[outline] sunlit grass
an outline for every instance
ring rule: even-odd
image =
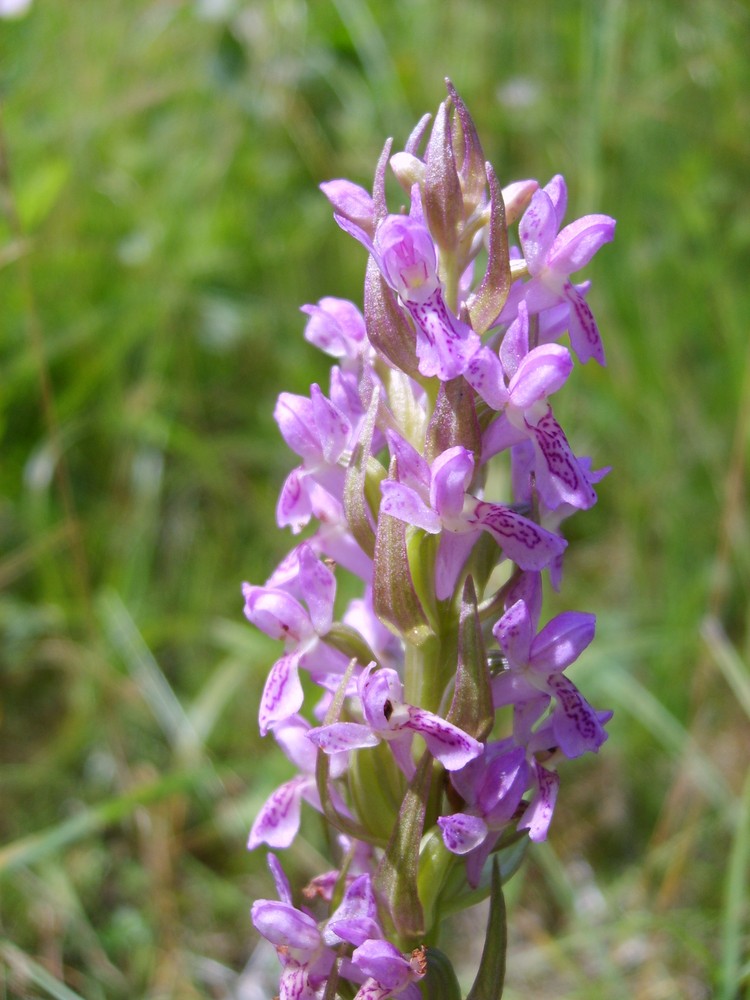
[[[272,528],[277,490],[291,463],[271,417],[275,395],[324,378],[325,364],[302,339],[299,306],[327,294],[360,298],[364,260],[337,230],[316,184],[339,175],[367,184],[386,135],[402,142],[421,113],[435,108],[450,74],[474,116],[501,179],[565,173],[574,213],[602,211],[618,218],[617,240],[594,261],[592,298],[609,353],[606,370],[580,370],[559,414],[578,450],[613,468],[588,519],[570,521],[571,555],[563,600],[600,616],[600,636],[579,668],[598,705],[615,708],[610,739],[596,760],[567,767],[551,841],[508,888],[512,931],[507,997],[738,998],[750,979],[748,754],[750,541],[746,504],[750,419],[750,194],[750,23],[742,4],[636,5],[614,0],[538,5],[330,2],[206,3],[112,0],[104,15],[89,4],[38,4],[24,20],[0,23],[0,124],[4,166],[0,228],[0,664],[1,678],[0,956],[5,994],[74,997],[228,996],[256,944],[247,909],[270,885],[262,854],[244,852],[247,829],[268,792],[288,776],[287,763],[257,736],[257,702],[274,648],[242,623],[239,583],[264,580],[290,541]],[[321,826],[310,812],[288,868],[312,873],[322,844]],[[482,914],[455,929],[470,943],[482,931]]]

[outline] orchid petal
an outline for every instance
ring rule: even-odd
[[[309,544],[303,544],[300,548],[300,585],[303,596],[309,608],[311,621],[316,633],[323,635],[330,630],[333,618],[333,610],[336,588],[335,576],[328,567],[320,561]]]
[[[325,753],[329,755],[345,751],[375,746],[380,742],[380,738],[369,726],[356,723],[343,722],[320,727],[314,727],[308,733],[308,738]]]
[[[337,945],[342,940],[356,946],[363,944],[365,940],[382,938],[383,934],[378,921],[377,904],[369,874],[363,874],[354,880],[347,889],[340,905],[330,917],[323,937],[326,944]]]
[[[282,391],[278,397],[274,410],[274,417],[284,440],[288,447],[302,458],[317,459],[321,454],[320,436],[315,433],[316,425],[312,400],[303,396]]]
[[[319,444],[319,453],[327,463],[335,464],[347,446],[350,439],[352,430],[350,422],[338,408],[325,397],[317,384],[312,384],[311,389],[312,414]]]
[[[592,358],[602,365],[606,364],[604,350],[598,328],[592,312],[583,296],[571,283],[567,282],[564,287],[563,292],[570,305],[569,332],[571,345],[578,359],[583,363]]]
[[[251,914],[253,923],[260,934],[276,946],[285,946],[309,952],[319,948],[321,941],[320,935],[315,919],[287,903],[268,900],[257,900],[252,907]]]
[[[430,483],[430,470],[428,464],[415,448],[400,435],[389,429],[386,433],[387,442],[392,457],[396,458],[399,480],[402,484],[407,484],[418,490],[422,487],[426,496]]]
[[[565,383],[573,368],[573,363],[568,350],[560,344],[548,344],[533,349],[522,360],[508,387],[511,405],[520,410],[526,410],[556,391]]]
[[[586,752],[596,752],[606,740],[608,735],[599,720],[597,713],[568,678],[561,674],[552,674],[547,681],[548,688],[557,701],[552,717],[555,737],[560,748],[567,758],[575,758]]]
[[[441,830],[445,846],[451,853],[462,855],[469,853],[485,840],[489,831],[487,825],[480,817],[461,813],[438,817],[437,824]]]
[[[441,523],[439,515],[428,507],[416,491],[405,485],[390,480],[386,480],[381,483],[382,498],[380,511],[407,523],[423,529],[429,533],[436,534],[441,531]]]
[[[259,710],[259,726],[261,735],[265,735],[273,724],[297,714],[303,703],[304,696],[298,673],[298,660],[295,654],[283,657],[274,664],[267,678],[261,698]]]
[[[305,339],[334,358],[356,358],[366,341],[366,331],[363,317],[358,308],[350,301],[333,297],[324,297],[315,305],[303,305],[300,310],[309,316],[304,332]]]
[[[588,509],[596,503],[597,495],[573,453],[562,429],[548,408],[546,413],[534,423],[527,423],[538,459],[535,465],[537,486],[545,506],[554,511],[563,503],[579,509]]]
[[[373,228],[374,212],[374,202],[369,193],[362,187],[348,180],[342,179],[338,179],[321,183],[320,188],[333,207],[337,215],[349,220],[363,229],[371,233]]]
[[[528,207],[519,224],[519,237],[522,249],[530,274],[535,275],[543,268],[548,253],[553,244],[558,227],[555,207],[549,195],[541,189],[535,192]]]
[[[596,619],[594,614],[570,611],[561,613],[547,623],[532,642],[529,659],[530,666],[536,671],[547,674],[560,672],[576,660],[594,638]]]
[[[614,240],[615,220],[605,215],[587,215],[566,226],[557,236],[552,245],[547,258],[547,265],[550,269],[566,275],[572,274],[584,267],[604,244]]]
[[[463,374],[466,380],[491,409],[500,410],[506,403],[508,399],[508,392],[503,381],[503,367],[496,353],[483,345],[473,356],[468,363]]]
[[[509,607],[493,628],[492,632],[506,656],[512,668],[523,668],[528,664],[532,640],[534,633],[534,623],[524,600],[519,600]]]
[[[444,531],[439,539],[438,550],[435,563],[435,593],[438,600],[445,600],[452,596],[461,571],[476,541],[476,532],[470,532],[459,533],[452,531]]]
[[[245,583],[242,588],[245,599],[244,613],[250,622],[270,637],[276,639],[290,639],[300,643],[313,635],[311,619],[301,605],[286,591],[279,589],[255,586]]]
[[[408,721],[403,725],[421,735],[432,755],[442,763],[446,770],[458,770],[483,752],[483,745],[462,730],[438,716],[417,707],[408,706]]]
[[[455,518],[459,516],[463,509],[466,491],[474,471],[474,458],[471,452],[459,445],[445,451],[434,460],[431,467],[432,480],[430,491],[430,502],[433,509],[440,515],[441,519]]]
[[[265,842],[271,847],[278,849],[289,847],[297,834],[300,823],[302,786],[312,780],[306,776],[297,776],[278,787],[269,797],[261,808],[253,824],[249,837],[247,847],[251,850]]]
[[[548,770],[535,762],[534,767],[537,789],[518,827],[519,830],[528,829],[531,841],[538,842],[545,840],[552,817],[559,787],[559,777],[557,773]]]
[[[523,569],[530,570],[539,570],[549,565],[566,547],[566,541],[506,507],[501,505],[477,501],[469,522],[490,533],[501,547],[506,556]]]

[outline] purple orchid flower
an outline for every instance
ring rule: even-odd
[[[248,840],[248,849],[252,850],[264,843],[274,849],[288,848],[299,830],[302,800],[306,801],[318,811],[322,812],[315,776],[316,752],[307,737],[311,725],[298,715],[273,725],[273,734],[287,756],[299,769],[299,773],[276,789],[268,798],[256,816]],[[346,754],[333,756],[330,773],[332,778],[340,777],[347,765]],[[346,807],[332,787],[331,793],[339,812],[348,813]]]
[[[256,901],[252,906],[251,917],[256,930],[275,946],[282,966],[279,996],[281,1000],[317,1000],[319,988],[326,982],[335,961],[335,951],[326,945],[316,922],[311,914],[294,906],[288,881],[275,855],[269,854],[268,861],[280,897],[279,901],[262,899]]]
[[[383,739],[388,742],[396,761],[409,780],[416,770],[411,753],[412,737],[418,733],[424,740],[430,752],[449,771],[460,769],[469,761],[483,752],[483,745],[463,731],[435,714],[403,702],[403,687],[397,672],[389,668],[378,669],[371,663],[361,674],[358,681],[358,691],[364,723],[342,722],[311,729],[306,736],[327,754],[375,746]]]
[[[315,305],[304,305],[300,310],[309,316],[304,333],[305,339],[329,355],[347,362],[357,362],[369,348],[365,327],[364,319],[359,309],[350,301],[332,297],[325,297]]]
[[[614,238],[615,220],[605,215],[589,215],[577,220],[558,232],[567,207],[567,189],[563,178],[557,174],[545,187],[535,193],[519,225],[519,237],[531,280],[525,287],[524,296],[530,311],[538,312],[565,300],[570,307],[569,326],[571,344],[580,361],[584,362],[592,358],[604,365],[604,352],[598,328],[590,308],[581,294],[570,281],[570,276],[588,263],[600,247]]]
[[[415,984],[425,976],[427,969],[426,953],[424,948],[415,949],[409,957],[404,956],[392,943],[382,940],[372,939],[366,941],[353,952],[352,963],[369,976],[353,1000],[387,1000],[392,997],[400,997],[404,1000],[420,1000],[421,992]]]
[[[416,348],[419,372],[426,377],[436,376],[444,382],[465,373],[469,362],[482,347],[479,336],[451,312],[444,301],[442,284],[437,273],[437,257],[434,242],[421,217],[419,189],[415,184],[411,216],[389,215],[379,224],[372,240],[366,231],[341,215],[334,216],[339,225],[368,249],[389,286],[395,291],[414,321],[416,332]]]
[[[494,706],[514,705],[514,736],[519,744],[526,745],[531,737],[532,727],[554,699],[551,723],[555,743],[567,758],[575,758],[588,751],[597,751],[607,737],[598,715],[563,672],[592,641],[595,629],[595,615],[577,612],[565,612],[555,617],[536,635],[537,615],[525,600],[521,598],[512,603],[493,628],[493,633],[507,660],[507,668],[493,679],[492,685]]]
[[[484,755],[451,775],[451,782],[466,804],[466,809],[458,813],[439,817],[437,822],[442,832],[445,847],[453,853],[467,856],[467,880],[475,888],[479,883],[483,866],[505,828],[514,816],[529,785],[531,774],[526,752],[523,747],[516,746],[511,738],[493,744],[488,744]]]
[[[527,439],[533,444],[535,458],[534,467],[536,486],[546,507],[552,510],[565,503],[578,509],[587,509],[596,502],[596,494],[589,479],[571,449],[563,430],[555,419],[547,399],[565,383],[573,367],[569,352],[561,345],[547,344],[529,350],[527,305],[521,302],[518,317],[508,330],[501,346],[500,358],[510,379],[503,411],[490,425],[482,439],[482,464],[486,463],[492,456]]]
[[[291,572],[294,562],[285,560],[275,581],[284,580],[283,586],[255,586],[245,583],[242,588],[245,599],[245,614],[249,621],[272,638],[285,640],[287,651],[273,666],[266,681],[259,711],[260,734],[265,735],[273,725],[296,714],[303,704],[303,692],[298,672],[300,667],[308,670],[315,679],[322,680],[328,675],[344,673],[348,661],[346,657],[319,641],[331,628],[335,593],[335,578],[331,570],[319,560],[310,546],[304,543],[295,551],[297,574]],[[294,594],[295,590],[307,605],[307,611]]]
[[[326,398],[318,386],[313,384],[309,398],[289,393],[280,393],[274,412],[274,416],[285,441],[290,448],[303,459],[303,464],[291,472],[282,488],[277,507],[277,521],[280,527],[290,526],[296,534],[315,516],[324,523],[344,521],[344,516],[341,501],[346,470],[337,463],[351,443],[354,431],[349,417],[330,400]]]
[[[441,600],[451,596],[461,569],[482,530],[488,532],[502,548],[505,555],[524,569],[542,569],[560,555],[566,546],[565,540],[551,533],[504,505],[486,502],[466,493],[474,472],[474,456],[466,448],[456,446],[443,452],[429,466],[409,444],[390,432],[387,438],[397,464],[399,481],[387,480],[382,483],[381,511],[433,534],[441,533],[436,564],[436,596]]]
[[[344,941],[355,946],[359,946],[369,939],[382,939],[384,935],[378,918],[377,903],[370,874],[366,873],[354,879],[346,889],[341,903],[328,920],[323,936],[325,942],[333,947]]]

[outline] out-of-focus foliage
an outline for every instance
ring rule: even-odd
[[[334,225],[317,183],[341,175],[369,185],[371,166],[388,134],[401,144],[419,115],[438,106],[449,74],[473,113],[488,156],[503,181],[563,171],[572,194],[571,216],[600,210],[618,218],[617,242],[595,259],[591,297],[608,348],[608,368],[584,373],[560,420],[579,429],[575,449],[613,467],[594,513],[579,525],[565,593],[599,614],[601,636],[579,669],[616,714],[600,757],[577,771],[549,844],[510,888],[509,997],[735,997],[748,973],[747,877],[750,834],[748,769],[750,545],[745,507],[750,409],[750,193],[750,14],[742,2],[704,0],[668,5],[602,0],[518,5],[417,0],[120,0],[53,3],[37,0],[25,17],[0,23],[0,202],[0,782],[0,948],[7,992],[64,997],[267,996],[259,964],[236,980],[255,945],[247,912],[252,898],[269,891],[262,855],[243,852],[251,816],[286,773],[284,761],[257,737],[256,705],[273,648],[242,622],[239,583],[263,581],[291,541],[273,528],[276,491],[291,465],[270,414],[281,389],[303,392],[329,367],[301,338],[300,305],[328,294],[360,299],[365,256]],[[305,844],[285,863],[301,872],[315,867],[321,828],[308,813]]]

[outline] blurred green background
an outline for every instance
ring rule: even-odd
[[[745,506],[750,413],[750,11],[731,0],[533,2],[394,0],[36,0],[26,18],[0,21],[0,697],[0,997],[264,997],[272,994],[248,911],[254,897],[272,892],[262,851],[249,856],[243,846],[253,814],[292,767],[256,730],[257,701],[275,648],[243,622],[239,583],[263,581],[292,541],[273,526],[277,491],[292,463],[271,417],[276,394],[326,379],[327,361],[303,341],[299,306],[329,294],[360,300],[365,258],[337,228],[317,183],[343,175],[368,186],[385,137],[402,144],[419,116],[438,107],[448,74],[472,111],[487,154],[503,181],[564,173],[571,193],[569,217],[603,211],[619,219],[616,239],[590,266],[592,304],[605,339],[609,367],[578,369],[555,408],[577,451],[613,467],[594,510],[568,522],[571,547],[561,605],[597,613],[600,635],[574,675],[597,704],[616,709],[601,755],[567,766],[551,838],[509,887],[511,947],[507,998],[739,998],[749,979],[750,739],[750,540]],[[284,864],[301,878],[319,868],[320,823],[311,812]],[[454,928],[469,955],[484,934],[481,913]]]

